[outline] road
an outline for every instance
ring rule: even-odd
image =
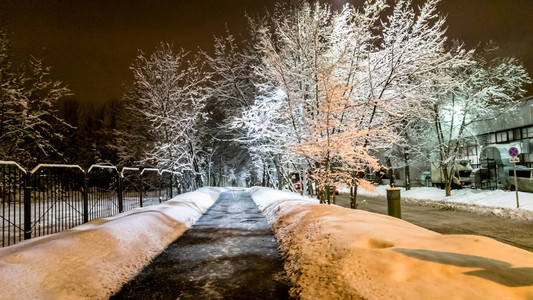
[[[287,299],[289,290],[288,281],[283,270],[283,265],[277,250],[277,244],[265,218],[260,212],[248,193],[241,191],[231,191],[222,193],[216,202],[194,225],[168,247],[111,299]]]
[[[533,222],[523,221],[508,219],[496,216],[482,215],[463,211],[446,209],[445,207],[435,207],[419,205],[402,201],[402,219],[409,222],[428,229],[444,234],[471,234],[489,237],[504,243],[530,251],[533,251]],[[358,195],[358,202],[363,201],[358,207],[359,209],[382,214],[387,214],[387,206],[385,196],[375,197]],[[349,208],[349,195],[343,194],[336,196],[338,205]]]

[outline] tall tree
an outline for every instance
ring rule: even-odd
[[[183,50],[175,52],[170,44],[162,43],[149,57],[141,52],[130,68],[133,72],[134,82],[124,96],[124,105],[125,111],[119,121],[120,129],[117,139],[119,156],[122,164],[132,163],[167,168],[184,173],[193,174],[194,181],[193,186],[201,185],[201,156],[199,122],[205,117],[204,108],[206,101],[206,95],[204,84],[209,77],[205,74],[202,62],[197,57],[190,59],[190,55]]]
[[[449,84],[439,87],[435,87],[427,91],[431,99],[432,116],[433,120],[427,124],[434,130],[437,141],[437,162],[443,173],[445,185],[446,196],[450,196],[452,179],[455,172],[454,167],[460,151],[470,137],[477,122],[494,118],[500,114],[514,109],[520,104],[519,100],[525,92],[524,87],[532,81],[527,72],[520,62],[513,58],[497,58],[489,61],[478,55],[472,64],[464,67],[456,68],[452,74]]]
[[[204,139],[202,147],[209,157],[204,168],[210,171],[208,178],[212,183],[221,184],[224,179],[224,173],[233,170],[235,178],[249,178],[250,153],[245,145],[234,140],[242,134],[241,128],[232,128],[228,121],[234,117],[240,115],[252,105],[256,94],[255,79],[253,67],[257,64],[257,55],[248,42],[244,41],[237,43],[234,36],[227,30],[226,35],[221,37],[215,37],[213,54],[202,53],[209,68],[210,77],[207,86],[207,92],[209,96],[209,100],[206,105],[206,112],[210,115],[203,127],[208,138]],[[240,157],[230,157],[236,154]]]
[[[14,160],[26,166],[33,166],[39,162],[62,161],[64,160],[60,147],[69,124],[58,116],[55,105],[61,99],[71,94],[69,89],[62,82],[50,79],[50,67],[44,67],[41,59],[31,58],[27,65],[16,70],[12,67],[8,35],[5,30],[0,30],[0,155],[2,160]]]

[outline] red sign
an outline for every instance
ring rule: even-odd
[[[511,147],[508,152],[511,157],[514,157],[518,156],[519,152],[519,150],[515,147]]]

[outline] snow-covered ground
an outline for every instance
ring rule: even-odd
[[[442,235],[395,218],[363,211],[318,204],[316,200],[303,197],[298,194],[264,188],[251,188],[252,197],[267,217],[280,245],[285,260],[285,268],[293,285],[292,295],[307,299],[344,299],[355,298],[378,299],[533,299],[533,253],[501,243],[489,238],[470,235]]]
[[[226,190],[221,188],[203,188],[196,191],[180,195],[162,204],[143,208],[139,208],[108,218],[98,219],[66,231],[22,242],[13,246],[0,249],[0,299],[104,299],[116,292],[146,264],[194,223],[216,200],[220,192]]]
[[[412,187],[409,191],[405,191],[405,188],[401,188],[401,196],[404,198],[444,201],[458,203],[471,204],[483,206],[510,208],[517,208],[515,191],[511,191],[495,190],[491,191],[487,190],[477,190],[465,188],[466,189],[452,190],[452,195],[449,197],[445,197],[445,191],[441,189],[429,187]],[[533,193],[519,192],[519,199],[520,209],[533,211]],[[386,195],[386,189],[390,187],[387,185],[381,185],[376,187],[378,195]],[[377,194],[375,192],[367,191],[363,189],[359,189],[358,194],[375,195]],[[343,192],[350,192],[347,190],[340,190]]]

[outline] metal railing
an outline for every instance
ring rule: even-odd
[[[8,162],[0,161],[0,198],[2,206],[2,246],[13,244],[20,241],[24,238],[24,231],[25,217],[30,215],[26,212],[31,209],[31,206],[24,206],[24,203],[29,199],[30,195],[27,182],[26,181],[29,177],[24,169],[14,162]]]
[[[120,170],[115,166],[107,165],[93,165],[86,171],[77,165],[40,164],[29,172],[15,162],[9,161],[0,161],[0,191],[2,234],[2,247],[12,245],[23,240],[58,232],[80,225],[94,219],[108,217],[139,207],[157,204],[170,199],[181,192],[181,186],[178,173],[167,170],[161,170],[150,168],[135,168],[125,167]]]

